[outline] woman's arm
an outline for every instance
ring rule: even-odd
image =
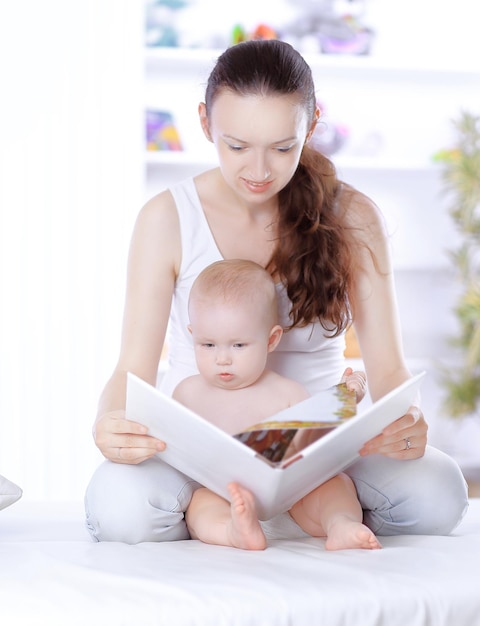
[[[94,439],[102,454],[111,461],[137,464],[164,449],[164,443],[147,435],[146,428],[139,424],[125,419],[126,373],[131,372],[155,386],[160,357],[165,338],[174,286],[181,258],[181,248],[178,218],[173,198],[169,192],[165,192],[151,199],[140,211],[134,228],[129,251],[126,292],[120,353],[116,366],[101,395],[94,430]]]
[[[388,235],[383,217],[377,207],[367,198],[358,192],[346,191],[345,218],[347,224],[357,233],[359,245],[357,249],[358,259],[353,291],[350,295],[354,313],[354,325],[366,371],[369,388],[373,400],[375,401],[406,380],[411,377],[404,357]],[[362,454],[380,453],[393,458],[417,458],[425,453],[427,426],[419,406],[419,399],[407,414],[386,428],[383,433],[366,444],[362,450]]]

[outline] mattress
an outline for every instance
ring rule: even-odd
[[[271,540],[265,552],[251,552],[187,541],[131,545],[92,542],[84,527],[82,503],[45,503],[22,500],[0,512],[0,625],[5,626],[98,626],[120,625],[211,626],[351,626],[474,626],[480,623],[480,499],[471,499],[469,511],[459,527],[449,536],[403,536],[382,538],[383,549],[374,551],[352,550],[326,552],[323,539]]]

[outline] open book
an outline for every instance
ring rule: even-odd
[[[354,398],[342,385],[320,392],[235,436],[229,434],[207,421],[157,389],[130,373],[127,380],[126,417],[148,426],[150,434],[166,442],[166,449],[158,454],[159,458],[229,500],[227,484],[235,480],[250,490],[255,498],[259,518],[264,520],[289,509],[296,501],[354,462],[363,443],[380,433],[384,427],[403,415],[414,401],[425,372],[421,372],[363,410],[355,405]]]

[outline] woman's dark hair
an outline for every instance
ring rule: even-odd
[[[320,321],[326,330],[336,335],[345,330],[351,320],[351,314],[348,297],[353,278],[352,236],[345,228],[337,208],[337,197],[341,187],[333,163],[323,155],[305,145],[294,177],[279,194],[278,243],[267,268],[272,273],[277,273],[286,283],[288,295],[292,303],[290,328]],[[207,114],[209,116],[215,97],[224,89],[243,95],[297,94],[312,123],[315,117],[316,103],[315,88],[310,68],[301,55],[288,43],[277,40],[251,40],[228,48],[219,58],[208,80],[205,98]]]

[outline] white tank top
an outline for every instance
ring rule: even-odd
[[[161,382],[161,389],[166,393],[171,394],[178,383],[186,377],[198,373],[195,363],[192,339],[188,329],[188,298],[191,287],[197,275],[208,265],[223,258],[217,246],[201,205],[193,179],[190,178],[169,188],[175,201],[180,224],[182,255],[180,270],[176,281],[169,324],[168,341],[168,368]],[[345,339],[343,334],[333,338],[325,337],[325,331],[319,322],[302,328],[298,328],[285,332],[276,350],[269,355],[268,366],[282,375],[297,380],[306,386],[310,393],[314,393],[339,382],[345,366],[345,360],[343,354],[345,347]],[[283,285],[277,284],[279,304],[280,324],[285,327],[290,323],[289,316],[291,305]]]

